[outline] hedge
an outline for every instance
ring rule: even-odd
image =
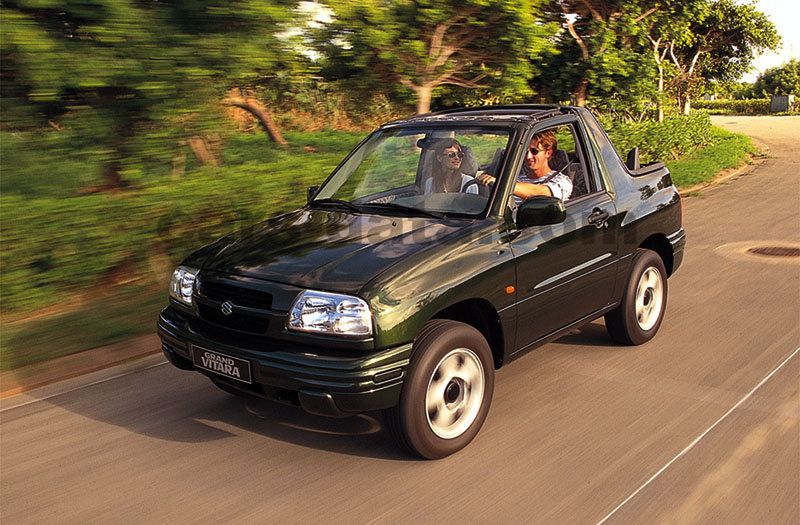
[[[700,100],[693,102],[693,109],[706,110],[711,114],[728,114],[751,115],[765,115],[770,113],[770,99],[751,99],[747,100]]]
[[[62,161],[70,144],[52,144],[62,139],[52,133],[44,139],[33,134],[14,138],[2,132],[3,157],[2,174],[3,189],[0,198],[1,248],[0,259],[0,308],[4,311],[29,311],[57,302],[67,296],[118,279],[142,277],[152,281],[165,279],[171,266],[195,248],[231,231],[303,205],[308,185],[318,184],[359,140],[362,134],[339,132],[286,134],[292,146],[287,152],[267,144],[263,136],[240,135],[226,145],[223,166],[194,168],[177,179],[170,178],[171,165],[163,166],[163,177],[144,180],[134,189],[112,194],[78,195],[68,181],[87,181],[86,166],[79,163],[80,152],[73,152],[69,164]],[[649,122],[629,124],[606,122],[607,128],[621,154],[638,145],[644,161],[679,157],[710,141],[710,117],[701,113],[689,117],[671,118],[661,124]]]
[[[607,119],[601,119],[606,130],[620,155],[624,160],[629,150],[638,146],[642,163],[646,163],[658,160],[664,161],[679,158],[699,147],[710,144],[712,127],[709,116],[702,112],[696,112],[687,117],[681,116],[668,117],[661,123],[650,121],[628,123],[611,121]]]

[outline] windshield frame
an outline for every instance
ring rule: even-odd
[[[506,151],[496,175],[499,181],[516,155],[516,151],[520,138],[530,127],[529,123],[505,120],[501,121],[479,118],[468,119],[444,119],[440,121],[407,121],[386,124],[371,132],[353,148],[331,172],[319,186],[314,197],[307,203],[306,207],[312,207],[325,187],[362,147],[381,133],[413,131],[428,132],[436,131],[464,129],[494,131],[507,133]],[[435,210],[436,213],[441,213],[448,218],[482,219],[492,214],[497,214],[495,203],[498,197],[498,190],[501,185],[495,184],[488,197],[486,205],[480,213],[464,213],[452,211]],[[366,205],[361,213],[368,214],[383,214],[384,210],[375,210]]]

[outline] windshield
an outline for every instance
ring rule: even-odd
[[[486,209],[492,189],[479,183],[474,177],[482,172],[497,175],[508,145],[510,134],[509,129],[438,127],[421,129],[402,128],[377,132],[358,148],[315,195],[312,205],[340,205],[361,211],[383,212],[387,210],[422,215],[453,214],[478,215]]]

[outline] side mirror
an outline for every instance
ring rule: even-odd
[[[520,229],[532,226],[536,226],[561,223],[566,219],[566,211],[562,201],[554,197],[538,196],[534,196],[524,201],[517,210],[517,225]]]
[[[634,171],[640,169],[640,156],[638,147],[634,147],[634,148],[630,150],[627,156],[626,161],[626,165],[630,171]]]
[[[317,193],[319,189],[319,188],[318,184],[314,186],[310,186],[307,190],[307,203],[310,203],[313,199]]]

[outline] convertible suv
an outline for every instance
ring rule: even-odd
[[[424,458],[441,458],[464,448],[477,434],[487,416],[492,398],[495,370],[535,348],[603,315],[610,336],[622,344],[641,344],[654,337],[661,324],[667,303],[667,278],[680,266],[684,247],[680,198],[663,163],[639,166],[637,148],[622,161],[596,118],[584,108],[521,104],[445,111],[388,123],[364,139],[319,187],[309,188],[306,206],[213,242],[188,256],[171,276],[169,305],[161,313],[157,324],[165,355],[175,367],[205,374],[218,387],[230,394],[262,397],[295,404],[316,415],[341,416],[383,409],[385,425],[403,447]],[[549,167],[570,178],[573,190],[566,201],[540,195],[523,201],[512,196],[534,134],[551,130],[558,142]],[[464,185],[449,192],[431,180],[442,162],[441,141],[451,144]],[[494,176],[491,186],[471,180],[483,172]]]

